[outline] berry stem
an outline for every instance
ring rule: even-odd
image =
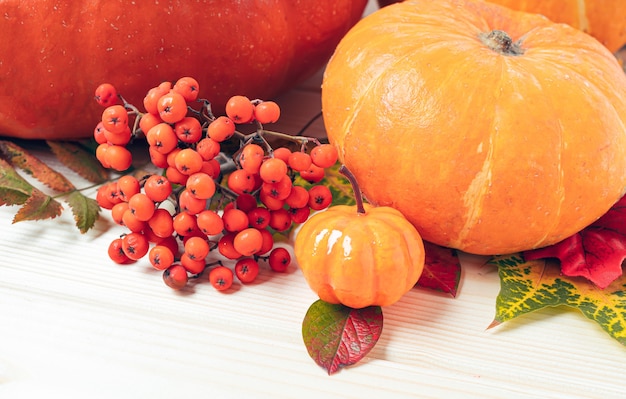
[[[362,194],[355,176],[352,173],[343,163],[339,169],[339,172],[345,176],[349,181],[353,189],[357,209],[357,213],[361,214],[365,214],[364,204]]]
[[[276,138],[280,138],[297,143],[304,144],[311,142],[317,145],[321,144],[319,140],[313,137],[297,136],[292,135],[268,130],[263,130],[262,133]]]

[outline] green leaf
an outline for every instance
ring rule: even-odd
[[[55,218],[61,214],[63,209],[62,205],[51,197],[46,195],[36,188],[33,188],[31,195],[28,199],[18,211],[13,220],[14,223],[27,220],[32,220],[30,221]]]
[[[107,171],[99,162],[92,153],[88,151],[83,147],[75,143],[64,141],[46,141],[48,145],[57,158],[66,166],[87,180],[94,183],[104,183],[108,178]]]
[[[577,309],[588,318],[595,321],[611,336],[622,344],[626,346],[626,277],[622,276],[604,289],[599,288],[588,280],[581,277],[570,277],[562,275],[558,262],[552,259],[526,261],[520,254],[495,258],[488,262],[497,266],[501,283],[501,289],[496,301],[496,315],[491,327],[520,316],[546,307],[565,306]]]
[[[65,199],[69,205],[73,213],[76,225],[81,233],[85,233],[94,226],[95,222],[98,218],[100,210],[100,206],[98,205],[96,200],[89,198],[77,191],[75,191],[68,195]]]
[[[341,165],[338,161],[333,167],[325,169],[325,177],[319,182],[314,184],[307,181],[298,175],[297,174],[293,185],[300,185],[304,187],[308,190],[314,185],[326,185],[331,191],[333,198],[331,205],[355,205],[355,199],[351,184],[347,178],[338,171]]]
[[[25,149],[10,141],[0,140],[0,155],[6,159],[12,165],[21,169],[52,189],[59,192],[64,193],[75,190],[74,185],[65,177],[51,168],[36,157],[30,154]]]
[[[340,367],[354,364],[361,360],[375,345],[381,335],[383,324],[382,308],[378,306],[372,306],[360,309],[353,309],[340,304],[330,304],[319,299],[309,308],[303,321],[302,330],[303,339],[309,354],[317,364],[327,370],[329,375],[338,371]]]
[[[29,198],[34,187],[16,172],[14,168],[6,161],[0,157],[0,206],[5,205],[20,205],[25,203]]]

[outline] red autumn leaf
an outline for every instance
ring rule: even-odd
[[[354,364],[361,360],[374,346],[381,335],[383,324],[382,309],[378,306],[372,306],[360,309],[355,309],[339,304],[330,304],[321,300],[319,300],[312,304],[305,316],[302,326],[303,339],[310,356],[320,366],[327,370],[329,375],[338,371],[341,367]]]
[[[561,263],[561,271],[564,275],[572,277],[578,276],[586,278],[600,288],[605,288],[612,282],[622,275],[622,264],[626,256],[626,195],[603,216],[590,226],[558,243],[547,247],[524,252],[523,256],[527,261],[545,258],[558,258]]]
[[[108,172],[92,154],[77,143],[63,141],[48,141],[46,142],[58,160],[78,174],[89,181],[95,183],[102,183],[106,181],[108,177]]]
[[[416,286],[429,288],[456,296],[458,285],[460,281],[461,267],[460,261],[455,250],[448,248],[439,246],[428,242],[424,242],[425,252],[425,264],[423,272]]]
[[[51,197],[34,188],[32,189],[31,195],[18,211],[13,220],[13,223],[28,220],[36,220],[51,219],[60,215],[63,209],[62,205]]]
[[[21,169],[41,182],[54,190],[62,193],[66,193],[75,190],[74,185],[64,176],[51,168],[38,158],[31,154],[25,149],[10,141],[1,140],[0,143],[0,156],[2,156],[11,164]]]

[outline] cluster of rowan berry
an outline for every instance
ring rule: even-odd
[[[162,271],[165,283],[175,289],[182,289],[191,278],[199,278],[208,270],[209,281],[217,290],[226,290],[232,285],[235,275],[242,284],[254,281],[259,272],[259,261],[265,261],[273,271],[286,271],[291,262],[290,251],[274,243],[274,233],[288,231],[293,225],[307,220],[312,210],[322,210],[330,205],[333,198],[329,188],[320,183],[326,170],[337,162],[337,149],[314,138],[287,135],[265,130],[263,124],[276,122],[280,115],[280,107],[273,101],[251,100],[244,96],[234,96],[226,103],[224,116],[214,117],[209,101],[198,98],[199,86],[195,79],[186,76],[173,83],[165,82],[149,90],[143,101],[145,112],[126,102],[111,84],[102,84],[96,90],[96,99],[105,109],[93,135],[97,143],[96,156],[103,166],[123,172],[132,166],[132,153],[125,147],[134,139],[145,135],[151,163],[163,172],[138,177],[129,173],[100,187],[96,199],[102,208],[109,209],[113,220],[130,230],[110,243],[108,254],[114,262],[122,264],[134,262],[146,256],[153,267]],[[265,137],[272,134],[299,144],[299,149],[293,150],[283,146],[274,149]],[[257,125],[253,133],[243,134],[237,130],[237,125]],[[226,143],[236,142],[233,153],[226,154],[222,147]],[[309,188],[293,183],[298,175],[309,183]],[[221,157],[235,166],[229,170],[222,167]]]

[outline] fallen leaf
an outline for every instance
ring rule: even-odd
[[[329,375],[335,373],[342,367],[354,364],[361,360],[375,345],[381,335],[383,324],[383,318],[382,309],[377,306],[373,306],[360,309],[353,309],[340,304],[336,305],[318,300],[309,308],[303,321],[302,330],[303,339],[310,356],[320,366],[327,370]]]
[[[416,286],[428,288],[450,294],[454,297],[456,296],[461,274],[461,265],[456,251],[452,249],[436,245],[428,242],[424,242],[425,252],[425,264],[423,272]]]
[[[75,191],[68,195],[65,199],[72,211],[75,221],[75,223],[81,233],[84,233],[94,226],[96,220],[98,219],[100,208],[96,200],[89,198],[77,191]]]
[[[62,212],[63,208],[61,204],[50,196],[47,195],[34,187],[30,196],[14,216],[13,223],[28,220],[32,221],[37,220],[50,219],[59,216]]]
[[[546,247],[524,252],[523,255],[526,260],[531,260],[549,258],[558,258],[561,263],[561,270],[564,275],[585,277],[600,288],[604,288],[622,275],[622,264],[626,256],[626,195],[604,215],[590,226],[558,243]]]
[[[8,161],[12,165],[21,169],[55,191],[62,193],[66,193],[75,190],[74,185],[66,178],[61,174],[51,168],[38,158],[28,153],[25,149],[10,141],[0,140],[0,155]]]
[[[501,288],[496,301],[496,315],[490,327],[494,327],[502,323],[545,307],[566,306],[578,309],[583,315],[599,324],[608,334],[622,344],[626,346],[626,277],[622,276],[604,289],[598,287],[585,278],[566,276],[561,273],[558,262],[548,259],[527,261],[519,254],[509,256],[493,258],[489,263],[496,265],[499,273]]]
[[[20,205],[25,203],[30,196],[33,189],[33,186],[17,173],[13,167],[6,161],[0,157],[0,206],[9,205]]]
[[[108,175],[107,171],[95,157],[92,153],[88,151],[81,146],[75,143],[64,141],[46,141],[49,147],[60,162],[87,180],[94,183],[103,183],[108,179]]]

